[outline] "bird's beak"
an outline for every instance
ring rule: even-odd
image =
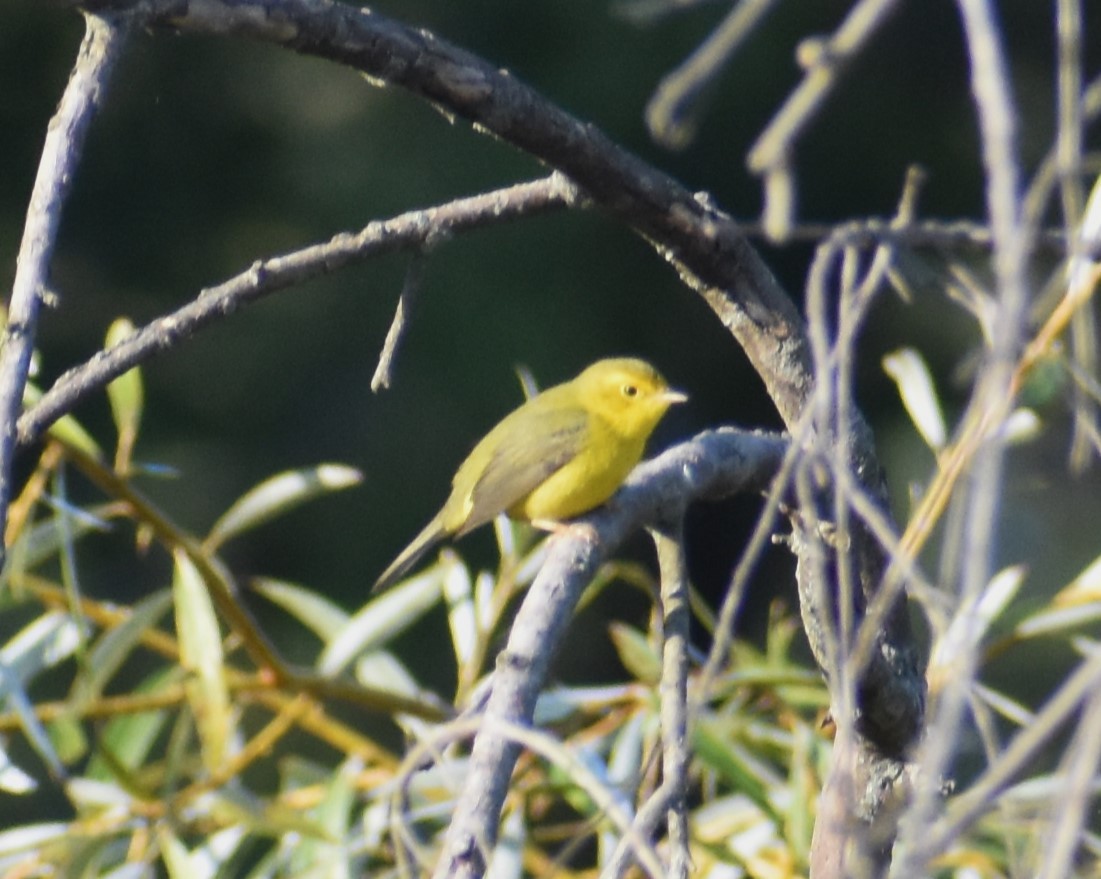
[[[661,393],[661,399],[671,405],[686,402],[689,398],[686,393],[672,389],[667,389]]]

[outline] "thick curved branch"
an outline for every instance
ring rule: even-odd
[[[237,33],[359,69],[380,84],[400,86],[488,131],[568,175],[597,204],[645,236],[662,255],[677,267],[685,281],[702,295],[739,342],[761,376],[787,426],[795,424],[813,383],[802,317],[738,226],[704,195],[691,193],[671,178],[611,141],[598,129],[568,114],[510,73],[431,34],[388,19],[369,10],[321,0],[85,0],[84,7],[132,9],[148,24],[204,33]]]

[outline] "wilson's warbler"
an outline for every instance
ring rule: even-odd
[[[687,400],[686,394],[670,389],[657,370],[642,360],[623,358],[597,361],[572,380],[539,393],[504,418],[476,446],[453,477],[451,493],[439,512],[381,575],[371,591],[379,591],[400,577],[432,546],[447,536],[460,536],[489,521],[501,513],[545,527],[593,509],[609,499],[641,458],[647,439],[670,405]]]

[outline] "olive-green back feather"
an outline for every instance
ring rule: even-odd
[[[511,509],[537,487],[576,456],[583,445],[587,433],[589,415],[581,408],[555,409],[525,413],[523,432],[504,429],[499,437],[487,436],[494,439],[488,459],[478,473],[465,474],[461,469],[454,482],[455,492],[461,494],[466,513],[454,534],[462,535]]]

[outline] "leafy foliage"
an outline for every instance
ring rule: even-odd
[[[53,786],[63,793],[72,816],[10,828],[0,834],[0,865],[7,875],[250,877],[418,874],[434,862],[478,719],[474,709],[511,607],[535,574],[544,550],[525,528],[498,522],[502,560],[496,575],[472,572],[448,549],[426,570],[348,613],[308,586],[258,577],[251,588],[317,638],[312,670],[289,669],[240,603],[238,585],[218,552],[282,513],[357,483],[355,470],[331,464],[275,475],[240,498],[199,540],[142,497],[134,483],[150,478],[129,457],[141,418],[116,403],[120,439],[112,467],[80,433],[49,439],[17,505],[12,555],[3,583],[5,608],[26,620],[0,648],[5,754],[0,783],[11,797]],[[735,641],[719,678],[701,694],[699,668],[692,672],[691,854],[698,875],[796,876],[805,873],[816,802],[829,759],[827,695],[818,672],[800,658],[798,621],[775,604],[764,645]],[[512,731],[526,749],[514,779],[493,864],[499,875],[591,875],[629,835],[631,817],[660,783],[659,618],[648,630],[615,621],[608,632],[623,667],[616,683],[561,683],[545,692],[536,711],[537,728]],[[999,629],[999,620],[1025,579],[1021,568],[1003,572],[980,599],[985,629],[949,630],[944,639],[979,638],[991,660],[1037,639],[1074,644],[1081,629],[1101,616],[1095,563],[1051,602]],[[1017,818],[1002,809],[983,820],[942,862],[945,876],[1000,876],[1031,840],[1031,815],[1053,795],[1059,776],[1037,770],[1005,795]],[[171,583],[144,582],[141,599],[127,606],[80,590],[80,546],[105,529],[132,531],[136,554],[165,556],[174,570]],[[429,693],[393,647],[402,631],[443,608],[456,669],[453,692]],[[987,723],[992,760],[1005,737],[1035,721],[1035,710],[986,684],[975,684],[973,705]],[[610,563],[586,595],[633,587],[655,596],[657,587],[644,567]],[[64,492],[79,477],[98,487],[99,499],[77,506]],[[392,728],[348,709],[348,704],[388,717],[406,736],[407,748],[394,750]],[[932,684],[952,673],[947,646],[937,644],[930,669]],[[641,864],[654,864],[660,840],[631,841]],[[710,630],[714,616],[696,595],[696,622]]]

